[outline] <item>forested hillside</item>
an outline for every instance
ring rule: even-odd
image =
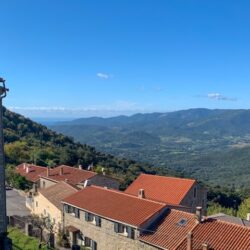
[[[105,167],[110,174],[121,179],[123,186],[126,185],[141,172],[152,173],[173,174],[173,171],[163,170],[158,168],[154,168],[148,164],[140,164],[134,161],[121,158],[113,157],[112,155],[98,152],[94,147],[91,147],[85,144],[76,143],[70,138],[61,134],[58,134],[37,123],[22,116],[4,109],[4,130],[5,146],[6,160],[7,164],[15,166],[23,162],[29,162],[44,166],[53,166],[61,164],[65,164],[73,166],[80,164],[85,167],[93,163],[96,167],[100,166]]]
[[[95,146],[99,150],[116,155],[116,156],[128,158],[143,162],[148,162],[154,165],[169,169],[170,168],[182,174],[195,177],[208,183],[231,186],[250,189],[250,110],[219,110],[197,109],[191,109],[182,111],[163,113],[139,114],[131,116],[121,116],[110,118],[87,118],[75,120],[71,122],[59,123],[50,127],[55,130],[64,134],[74,137],[76,141]]]

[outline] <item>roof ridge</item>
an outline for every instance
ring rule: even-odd
[[[168,178],[175,179],[184,180],[196,182],[198,181],[195,179],[187,178],[177,177],[171,176],[157,175],[152,174],[140,173],[139,177],[140,176],[142,175],[149,176],[153,176],[163,178]]]
[[[92,173],[97,174],[96,172],[85,169],[80,169],[74,166],[64,165],[60,165],[53,168],[53,169],[65,167],[67,168],[71,168],[81,171],[88,172]]]
[[[205,221],[204,219],[203,223],[209,220],[206,219],[212,219],[217,222],[223,224],[228,224],[232,226],[239,227],[243,229],[249,230],[250,232],[250,228],[244,225],[241,225],[237,224],[227,221],[223,221],[218,219],[212,218],[205,218]],[[240,219],[242,220],[241,218],[237,217],[235,217]]]
[[[134,195],[128,194],[122,191],[117,190],[113,189],[110,189],[94,185],[90,185],[89,187],[91,187],[107,191],[109,191],[119,194],[133,198],[138,200],[142,200],[158,204],[166,206],[168,205],[162,202],[159,202],[151,200],[144,198],[140,198]]]

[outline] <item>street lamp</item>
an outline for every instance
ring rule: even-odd
[[[5,86],[5,81],[4,79],[0,77],[0,249],[6,250],[11,249],[7,236],[7,222],[6,203],[6,199],[5,178],[5,167],[4,152],[4,148],[3,127],[3,112],[2,99],[5,97],[8,90]]]

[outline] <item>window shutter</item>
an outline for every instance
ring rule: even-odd
[[[85,212],[85,221],[89,221],[89,213],[87,212]]]
[[[78,218],[80,217],[80,213],[79,209],[76,208],[75,211],[75,217]]]
[[[95,217],[96,225],[97,226],[101,227],[101,218],[98,216]]]
[[[64,211],[67,213],[69,213],[69,207],[66,203],[64,206]]]
[[[96,242],[92,240],[91,241],[91,249],[93,250],[97,250],[97,242]]]
[[[114,230],[117,234],[119,231],[119,224],[115,222],[114,225]]]
[[[126,227],[126,230],[128,234],[128,238],[133,239],[134,239],[134,232],[133,228],[129,227]]]

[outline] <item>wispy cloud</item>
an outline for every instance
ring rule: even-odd
[[[219,93],[211,93],[207,94],[207,96],[209,99],[221,101],[221,100],[224,101],[237,101],[237,98],[236,98],[225,96]]]
[[[103,73],[99,72],[98,74],[97,72],[97,77],[101,79],[105,79],[106,80],[112,77],[112,75],[105,73]]]

